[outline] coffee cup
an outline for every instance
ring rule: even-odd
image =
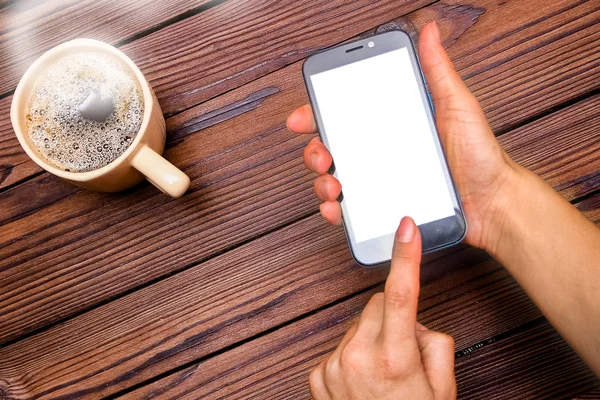
[[[86,189],[108,192],[117,192],[135,185],[145,178],[163,192],[173,197],[179,197],[185,193],[189,186],[189,177],[161,156],[164,150],[166,138],[165,121],[158,101],[152,89],[136,65],[123,53],[111,45],[91,39],[75,39],[55,47],[44,54],[31,65],[20,81],[15,91],[11,107],[11,121],[16,135],[22,147],[29,157],[43,169],[69,182]],[[28,133],[28,103],[38,77],[52,65],[65,57],[76,54],[90,52],[99,53],[119,61],[127,68],[138,84],[143,102],[143,114],[139,128],[122,154],[104,166],[84,172],[75,172],[59,168],[44,158]]]

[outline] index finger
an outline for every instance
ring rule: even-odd
[[[421,238],[419,230],[411,218],[405,217],[401,222],[395,236],[390,273],[386,282],[384,296],[384,311],[382,331],[383,342],[396,347],[406,344],[402,351],[415,351],[418,357],[418,350],[415,333],[417,308],[420,283],[419,278],[421,255]]]
[[[317,129],[313,114],[312,109],[310,105],[305,105],[295,110],[288,118],[287,121],[287,126],[289,130],[296,133],[305,134],[313,134],[317,132]]]

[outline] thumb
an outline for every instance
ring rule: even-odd
[[[436,23],[433,22],[426,25],[422,30],[419,39],[419,56],[421,65],[428,85],[434,100],[436,111],[446,108],[450,109],[463,108],[473,105],[479,108],[477,102],[454,68],[441,42],[440,33]]]
[[[454,342],[451,336],[438,332],[429,330],[421,324],[417,322],[416,334],[419,350],[421,354],[421,361],[427,378],[434,391],[436,398],[445,399],[456,398],[456,380],[454,372],[454,355],[455,349]]]

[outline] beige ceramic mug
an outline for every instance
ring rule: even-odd
[[[60,45],[46,52],[29,67],[16,88],[11,107],[11,121],[18,140],[27,154],[43,169],[78,186],[88,189],[109,192],[114,192],[126,189],[142,181],[144,177],[163,192],[174,197],[181,197],[189,187],[190,178],[161,156],[165,147],[166,133],[165,123],[160,106],[154,93],[139,69],[124,53],[105,43],[89,39],[76,39]],[[27,103],[37,78],[52,64],[67,55],[90,51],[105,53],[125,63],[137,79],[142,90],[144,103],[144,113],[140,129],[131,144],[124,153],[106,166],[87,172],[67,172],[52,166],[41,158],[27,133],[26,116]]]

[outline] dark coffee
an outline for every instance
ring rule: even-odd
[[[27,129],[28,135],[41,157],[50,164],[64,171],[83,172],[94,170],[105,166],[119,157],[131,144],[140,128],[143,119],[144,107],[142,90],[135,76],[123,61],[98,52],[85,52],[64,57],[48,68],[36,81],[27,105]]]

